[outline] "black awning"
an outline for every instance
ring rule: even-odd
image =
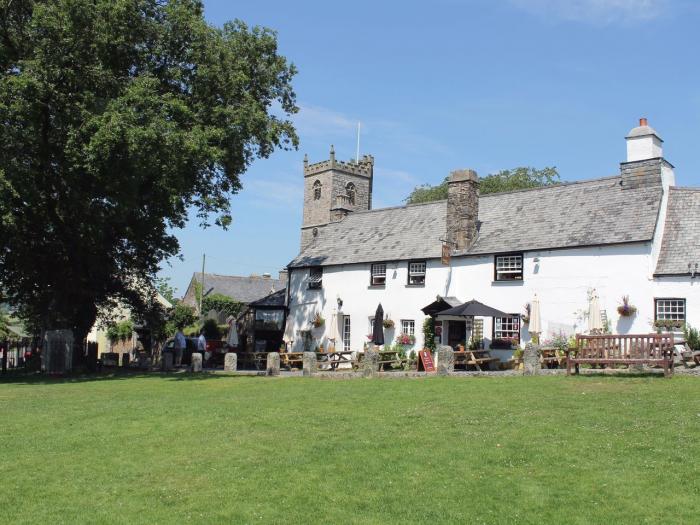
[[[503,311],[493,308],[475,300],[472,300],[456,306],[439,312],[437,315],[465,317],[471,317],[475,316],[482,317],[505,317],[509,315]]]
[[[438,296],[434,302],[421,309],[424,314],[430,316],[434,316],[440,312],[447,309],[457,306],[461,304],[457,298],[453,297],[442,297]]]

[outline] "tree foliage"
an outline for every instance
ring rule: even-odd
[[[120,342],[125,342],[132,337],[134,330],[134,324],[132,320],[128,319],[111,324],[108,328],[106,334],[109,341],[113,344]]]
[[[218,29],[205,22],[201,0],[0,0],[0,285],[21,315],[40,328],[69,328],[84,336],[95,321],[98,309],[120,299],[137,311],[147,309],[155,292],[153,280],[162,260],[180,252],[173,231],[184,226],[192,209],[204,226],[214,223],[225,228],[230,222],[229,196],[241,189],[240,176],[256,158],[269,156],[275,149],[297,147],[297,138],[289,116],[297,111],[291,81],[296,69],[278,52],[275,32],[233,21]]]
[[[542,169],[537,169],[529,167],[519,167],[509,170],[503,170],[479,179],[479,190],[482,195],[486,194],[532,188],[558,184],[560,180],[556,167],[546,167]],[[405,200],[409,204],[421,203],[447,199],[448,193],[448,176],[440,184],[435,186],[427,185],[417,186]]]
[[[196,314],[195,309],[180,302],[173,306],[168,313],[168,317],[166,329],[167,335],[173,335],[178,330],[194,324],[198,318]]]
[[[212,293],[204,298],[203,302],[202,313],[205,314],[213,310],[227,317],[230,316],[237,317],[244,305],[230,297],[220,293]]]

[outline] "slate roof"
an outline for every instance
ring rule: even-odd
[[[252,308],[259,307],[284,307],[286,300],[286,288],[283,288],[262,298],[252,302],[248,306]]]
[[[213,287],[212,293],[220,293],[230,297],[240,302],[247,304],[267,296],[272,292],[285,288],[286,283],[280,280],[269,277],[257,276],[231,276],[205,273],[204,278],[205,292]],[[183,300],[187,304],[194,305],[196,301],[194,294],[194,282],[201,282],[201,272],[193,273],[192,279]]]
[[[477,240],[471,248],[456,255],[472,255],[648,241],[652,240],[662,196],[661,185],[622,190],[620,176],[606,178],[560,184],[556,186],[485,195],[479,201],[479,232]],[[290,263],[289,267],[296,267],[429,258],[439,258],[441,254],[441,238],[445,238],[447,201],[429,203],[351,213],[341,222],[329,224],[320,230],[319,236]]]
[[[689,274],[688,264],[700,263],[700,189],[690,188],[672,187],[670,190],[662,243],[659,258],[655,272],[656,275],[685,275]]]

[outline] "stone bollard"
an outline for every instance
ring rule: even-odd
[[[539,355],[539,347],[528,342],[523,352],[523,375],[539,375],[541,367]]]
[[[193,373],[198,372],[202,372],[202,354],[198,353],[193,353],[191,359],[191,370]]]
[[[225,354],[224,367],[224,371],[230,371],[234,372],[237,371],[237,354],[234,352],[229,352]]]
[[[270,352],[267,356],[267,363],[266,374],[269,376],[276,376],[280,375],[280,354],[277,352]]]
[[[315,352],[303,352],[303,363],[302,372],[304,376],[310,376],[314,375],[317,371],[317,358]]]
[[[122,354],[122,367],[124,368],[128,368],[130,364],[130,355],[126,353]]]
[[[379,352],[373,349],[369,349],[364,352],[364,357],[361,363],[361,372],[363,377],[373,377],[377,375],[379,368]]]
[[[163,352],[161,362],[163,371],[168,371],[172,370],[173,367],[174,357],[172,352]]]
[[[437,356],[437,373],[444,376],[454,372],[454,353],[452,347],[445,345],[443,345],[438,347],[436,354]]]

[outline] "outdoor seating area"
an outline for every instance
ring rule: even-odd
[[[359,367],[360,357],[357,352],[351,351],[332,351],[330,352],[316,352],[318,369],[324,371],[355,370]]]
[[[567,375],[571,374],[573,369],[577,375],[581,364],[606,366],[625,365],[646,365],[663,367],[665,377],[673,375],[674,357],[674,333],[664,334],[632,335],[576,335],[576,349],[567,349]]]
[[[482,366],[489,370],[495,368],[500,360],[496,357],[491,357],[489,350],[479,349],[454,350],[454,365],[455,369],[460,368],[467,370],[471,367],[473,367],[478,371],[483,371]]]

